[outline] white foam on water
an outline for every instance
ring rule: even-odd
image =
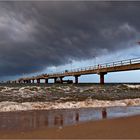
[[[140,98],[132,99],[117,100],[113,101],[98,100],[90,99],[90,98],[84,101],[75,101],[61,102],[62,99],[66,99],[70,97],[61,97],[61,99],[59,101],[53,102],[27,102],[23,103],[11,102],[0,102],[0,111],[9,111],[28,110],[32,110],[47,109],[45,110],[54,109],[63,109],[80,108],[99,107],[103,107],[120,106],[140,106]],[[15,92],[14,96],[15,95],[19,95],[22,97],[27,98],[33,96],[34,96],[39,93],[42,93],[43,91],[47,92],[47,89],[51,88],[49,87],[44,88],[44,91],[41,87],[35,86],[17,87],[9,87],[3,86],[0,92],[1,93],[11,94]],[[78,88],[80,92],[83,92],[84,90],[93,89],[93,87],[84,87],[80,88],[74,87],[64,86],[66,87],[60,87],[56,88],[56,90],[60,89],[61,90],[65,92],[65,93],[71,91],[72,89],[74,93]],[[139,91],[140,85],[125,84],[123,85],[127,88],[137,88]],[[119,88],[121,88],[120,86]]]
[[[28,103],[23,104],[25,103],[23,103],[11,102],[5,101],[7,102],[1,102],[0,105],[0,111],[2,112],[13,111],[26,110],[32,110],[32,106]]]
[[[136,87],[136,89],[140,88],[140,85],[134,85],[126,84],[122,84],[125,86],[129,88],[135,89]]]
[[[12,111],[27,110],[38,110],[42,109],[46,110],[55,109],[65,109],[82,108],[99,107],[105,107],[122,106],[140,106],[140,98],[136,98],[138,99],[129,99],[121,100],[111,101],[107,101],[95,100],[89,99],[85,101],[81,101],[75,102],[77,101],[66,102],[60,103],[62,102],[27,102],[23,103],[11,102],[0,102],[0,112]]]

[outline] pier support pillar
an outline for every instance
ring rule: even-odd
[[[79,81],[78,80],[79,75],[76,75],[75,78],[75,84],[78,84]]]
[[[40,79],[37,79],[37,84],[40,84]]]
[[[45,84],[48,84],[48,79],[45,79]]]
[[[57,78],[55,76],[54,81],[54,83],[57,83]]]
[[[104,84],[104,75],[108,74],[106,73],[101,73],[99,74],[100,76],[100,84]]]
[[[60,83],[63,83],[63,77],[60,77]]]

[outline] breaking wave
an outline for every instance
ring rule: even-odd
[[[62,103],[56,102],[27,102],[23,103],[11,102],[0,102],[0,110],[1,112],[12,111],[33,110],[42,110],[59,109],[67,109],[82,108],[99,107],[104,107],[121,106],[140,106],[140,98],[136,98],[138,99],[128,99],[112,101],[105,101],[95,100],[89,99],[84,101],[80,101],[76,102],[76,101]]]

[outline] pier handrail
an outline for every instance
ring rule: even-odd
[[[118,61],[117,61],[106,63],[96,65],[92,66],[90,66],[79,68],[68,70],[67,72],[63,71],[55,73],[53,73],[47,74],[51,76],[54,75],[55,76],[56,75],[68,73],[77,72],[91,70],[95,70],[99,69],[112,67],[125,65],[129,65],[133,64],[140,63],[140,57],[131,59],[126,59]]]

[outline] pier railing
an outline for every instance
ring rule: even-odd
[[[79,72],[91,70],[96,70],[106,68],[108,68],[120,66],[130,65],[140,63],[140,57],[138,58],[130,59],[118,61],[106,63],[96,65],[92,66],[85,67],[79,68],[68,70],[67,70],[60,72],[47,74],[51,76],[54,75],[62,74],[75,72]]]

